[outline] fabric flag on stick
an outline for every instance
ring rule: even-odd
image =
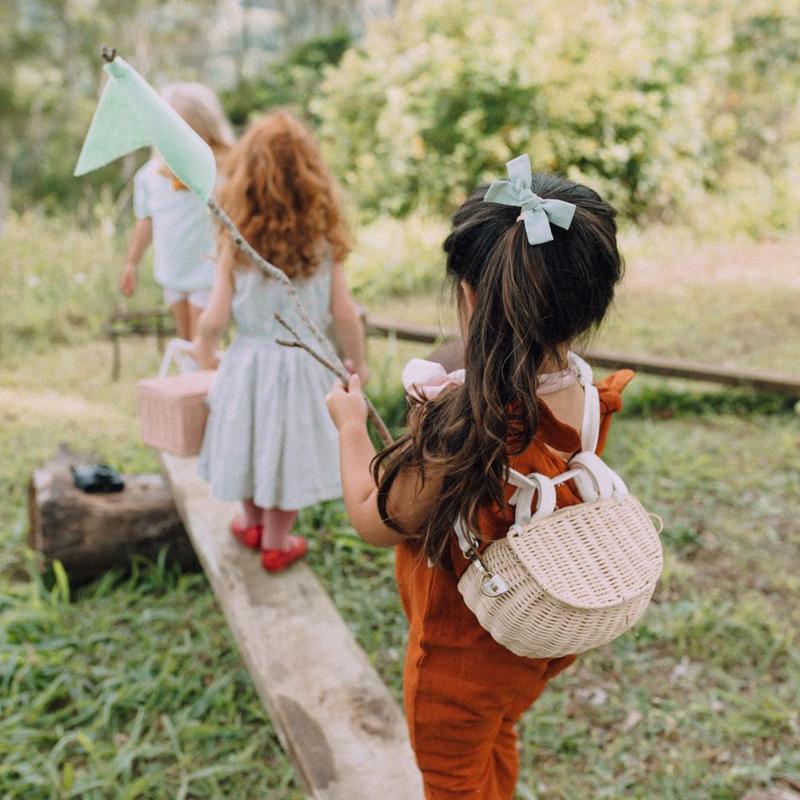
[[[154,147],[177,178],[207,202],[215,185],[216,173],[216,162],[210,147],[148,83],[137,71],[119,56],[103,67],[109,77],[91,123],[74,172],[75,176],[83,175],[139,148],[150,146]]]

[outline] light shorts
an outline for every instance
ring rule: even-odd
[[[192,305],[198,308],[205,308],[210,298],[211,291],[210,289],[191,292],[182,292],[163,287],[163,294],[165,303],[170,306],[182,301],[187,301]]]

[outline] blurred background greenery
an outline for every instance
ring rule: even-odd
[[[148,155],[143,151],[76,181],[71,172],[102,84],[99,55],[100,42],[113,44],[158,87],[178,78],[206,80],[219,90],[232,120],[240,129],[254,116],[276,106],[290,106],[313,127],[343,188],[358,237],[350,279],[363,302],[430,289],[441,282],[439,246],[449,213],[475,185],[503,174],[505,161],[519,152],[531,152],[535,168],[560,172],[595,187],[619,208],[624,230],[669,230],[705,241],[779,236],[796,229],[800,209],[800,20],[794,0],[759,0],[745,5],[734,0],[566,0],[557,4],[503,0],[418,0],[396,4],[388,0],[135,0],[3,0],[0,15],[0,224],[5,231],[0,292],[0,332],[8,345],[37,331],[68,338],[79,329],[97,330],[102,314],[127,305],[115,291],[115,276],[131,215],[131,176]],[[146,280],[135,305],[156,303],[157,293]]]
[[[714,1],[672,0],[564,0],[557,4],[478,0],[420,0],[393,5],[389,0],[282,0],[107,1],[89,0],[4,0],[0,40],[0,101],[3,107],[0,190],[14,211],[38,207],[49,213],[76,212],[83,225],[122,213],[134,159],[77,182],[70,172],[100,89],[99,43],[112,44],[157,86],[178,78],[206,80],[222,92],[229,115],[239,126],[254,114],[277,105],[292,106],[314,126],[324,143],[332,165],[360,216],[448,213],[478,183],[502,173],[503,163],[517,152],[532,152],[535,166],[585,180],[611,199],[626,217],[641,222],[685,222],[761,233],[790,226],[800,210],[800,115],[796,112],[800,73],[800,20],[794,0]],[[709,217],[709,201],[725,210]]]

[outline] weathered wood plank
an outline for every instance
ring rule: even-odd
[[[442,332],[438,327],[406,323],[384,319],[367,315],[365,321],[367,335],[380,335],[387,336],[392,335],[402,340],[431,344],[454,338],[454,333]]]
[[[398,706],[345,625],[312,571],[302,562],[283,573],[269,575],[261,569],[258,556],[237,544],[226,530],[239,506],[213,499],[206,484],[196,476],[196,460],[161,453],[161,460],[177,506],[258,692],[310,797],[331,800],[419,800],[423,796],[420,778],[407,737],[405,722]]]
[[[644,373],[752,388],[760,391],[771,392],[800,397],[800,376],[785,374],[763,370],[741,369],[722,367],[705,363],[645,355],[622,354],[605,350],[591,349],[585,353],[585,357],[592,365],[614,369],[627,368]]]
[[[763,370],[741,369],[679,359],[666,358],[657,356],[624,354],[600,349],[590,349],[582,354],[593,366],[615,369],[628,368],[643,373],[751,388],[760,391],[784,394],[800,398],[800,375],[786,374]],[[443,333],[436,327],[395,322],[369,316],[366,323],[368,335],[395,335],[398,339],[430,344],[444,343],[437,352],[451,357],[456,351],[450,349],[457,337],[452,333]]]

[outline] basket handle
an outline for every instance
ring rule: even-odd
[[[175,364],[179,370],[184,372],[199,369],[199,365],[192,360],[193,367],[189,370],[186,369],[185,364],[181,364],[176,360],[178,355],[188,351],[194,346],[192,342],[178,338],[173,338],[167,343],[158,374],[159,377],[166,377],[169,373],[171,365]],[[216,355],[218,359],[222,359],[223,355],[223,351],[217,350]]]
[[[612,497],[620,498],[629,494],[627,487],[621,477],[615,472],[599,457],[595,453],[586,451],[577,454],[570,460],[568,466],[575,471],[573,479],[578,494],[584,502],[594,502],[608,499]]]
[[[178,338],[173,338],[167,343],[161,363],[158,376],[162,378],[168,376],[171,365],[177,362],[175,360],[178,355],[191,349],[192,342]]]
[[[527,476],[513,469],[509,469],[508,483],[515,487],[515,492],[508,501],[510,505],[515,505],[515,525],[522,527],[535,520],[549,516],[556,507],[556,490],[554,480],[540,473],[532,473]],[[532,511],[534,493],[536,497],[536,510]]]

